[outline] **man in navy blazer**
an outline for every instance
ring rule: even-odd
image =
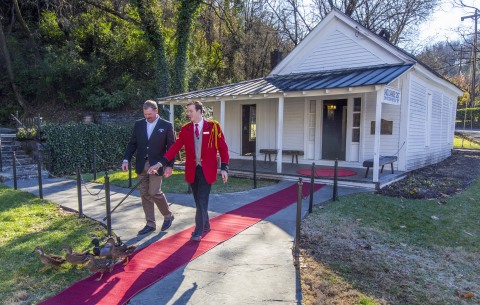
[[[162,178],[163,174],[171,175],[174,161],[169,162],[165,170],[161,169],[153,174],[148,174],[150,168],[158,163],[170,146],[175,142],[173,128],[171,123],[160,118],[158,114],[158,107],[156,102],[148,99],[143,105],[143,111],[145,119],[136,120],[131,137],[124,154],[122,166],[123,171],[128,171],[128,164],[131,160],[132,156],[136,151],[136,159],[135,170],[141,182],[139,186],[143,208],[145,213],[146,223],[145,227],[138,232],[139,235],[148,233],[156,230],[155,212],[154,205],[156,205],[164,217],[164,221],[161,228],[161,232],[167,230],[171,225],[174,218],[173,214],[170,210],[165,195],[161,190]]]

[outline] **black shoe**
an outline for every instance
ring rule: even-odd
[[[138,232],[138,235],[141,235],[149,233],[156,230],[154,229],[156,228],[154,228],[150,226],[146,225],[145,227]]]
[[[161,228],[161,231],[165,231],[166,230],[172,225],[174,218],[173,213],[171,217],[167,219],[168,218],[165,218]]]

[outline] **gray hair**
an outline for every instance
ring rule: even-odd
[[[156,102],[152,100],[148,100],[146,101],[145,101],[143,105],[143,109],[146,110],[149,108],[154,109],[152,110],[157,110],[158,108],[158,106]]]

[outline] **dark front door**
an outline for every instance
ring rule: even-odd
[[[340,160],[345,160],[346,128],[346,115],[347,99],[342,99],[340,100],[332,100],[324,101],[323,112],[323,121],[322,144],[322,159],[333,160],[337,159]]]
[[[242,105],[242,156],[250,153],[255,153],[256,149],[256,105]]]

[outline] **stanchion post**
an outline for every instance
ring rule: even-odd
[[[333,193],[333,201],[336,201],[338,196],[337,185],[338,181],[338,177],[337,173],[338,169],[338,159],[336,159],[334,165],[334,176]]]
[[[299,252],[300,232],[301,217],[302,203],[302,184],[303,186],[302,178],[299,178],[298,185],[297,209],[296,218],[296,230],[295,241],[294,252],[294,256],[297,257],[299,256]]]
[[[253,173],[254,189],[258,188],[257,187],[257,183],[256,166],[257,161],[256,156],[256,152],[254,152],[253,155]]]
[[[93,179],[96,180],[97,178],[97,173],[96,156],[96,147],[94,144],[93,151],[93,163],[92,167],[93,173]]]
[[[37,130],[36,137],[39,142],[41,139],[41,119],[40,114],[38,114],[37,119]]]
[[[17,190],[18,186],[17,185],[17,176],[16,159],[16,153],[14,149],[12,156],[13,172],[13,176],[14,190]]]
[[[308,212],[311,213],[312,213],[313,209],[313,197],[314,187],[315,169],[315,163],[312,163],[311,174],[310,188],[309,207]]]
[[[2,148],[2,141],[0,137],[0,172],[4,171],[3,170],[3,163]]]
[[[39,198],[42,199],[43,199],[43,193],[42,174],[42,154],[40,148],[38,151],[37,168],[38,180],[39,194]]]
[[[108,236],[112,236],[111,220],[110,201],[110,183],[109,181],[108,170],[105,174],[105,194],[106,202],[107,228],[107,232]]]
[[[83,217],[83,209],[82,198],[81,183],[81,179],[80,166],[81,165],[77,164],[76,173],[77,177],[77,190],[78,202],[78,206],[79,218]]]
[[[131,162],[128,162],[128,187],[131,188],[132,186],[132,169]]]

